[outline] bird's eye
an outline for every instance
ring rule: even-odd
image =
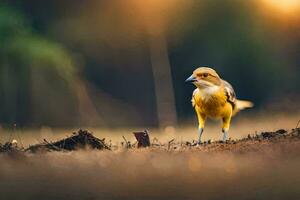
[[[203,77],[208,77],[208,73],[203,73]]]

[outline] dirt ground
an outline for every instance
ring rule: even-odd
[[[95,199],[299,199],[300,195],[299,187],[300,181],[299,171],[300,167],[299,144],[287,147],[277,146],[263,149],[259,152],[240,153],[224,152],[209,153],[194,151],[177,152],[140,150],[117,152],[81,151],[66,153],[58,153],[54,152],[41,155],[33,155],[18,157],[12,157],[5,155],[0,156],[1,163],[0,168],[0,189],[1,199]]]
[[[199,146],[180,141],[174,141],[160,146],[156,145],[145,149],[129,148],[119,148],[112,151],[106,150],[81,150],[65,152],[31,153],[5,153],[0,155],[0,191],[1,199],[78,199],[82,200],[107,199],[211,199],[299,199],[300,170],[300,128],[286,132],[282,130],[251,135],[241,139],[229,141],[225,144],[217,141],[203,144]]]
[[[203,151],[203,147],[196,147],[190,150],[178,151],[152,148],[144,149],[134,149],[115,151],[84,150],[67,152],[52,152],[40,154],[0,154],[0,189],[1,199],[94,199],[299,199],[300,195],[299,185],[300,181],[300,141],[292,141],[286,142],[280,141],[270,144],[261,145],[254,150],[244,151]],[[231,146],[234,144],[226,144]]]

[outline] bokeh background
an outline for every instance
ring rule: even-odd
[[[176,126],[191,120],[195,116],[189,100],[194,87],[183,82],[197,66],[210,66],[217,70],[222,77],[232,83],[239,98],[253,101],[256,108],[248,112],[253,114],[262,112],[267,115],[277,112],[293,114],[300,111],[300,14],[300,0],[221,0],[130,0],[25,0],[0,0],[0,122],[2,126],[35,127],[45,126],[58,127],[96,126],[105,128],[139,126],[155,127]]]

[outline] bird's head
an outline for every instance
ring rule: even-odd
[[[216,71],[211,68],[207,67],[199,67],[193,71],[193,74],[188,78],[187,78],[185,82],[192,83],[197,87],[201,89],[215,86],[220,86],[221,84],[221,79],[217,73],[216,72]]]

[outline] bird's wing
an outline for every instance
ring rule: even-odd
[[[236,95],[234,90],[230,83],[226,82],[228,81],[222,80],[222,81],[224,85],[225,91],[225,93],[227,97],[227,100],[234,108],[236,100]]]

